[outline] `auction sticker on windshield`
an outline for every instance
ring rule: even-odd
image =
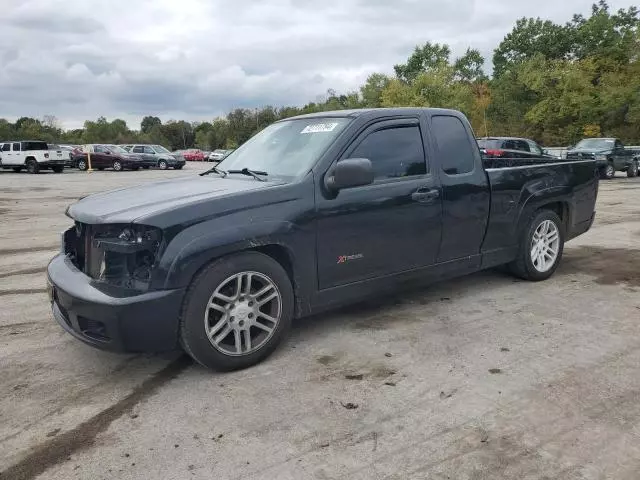
[[[338,125],[338,123],[320,123],[318,124],[312,124],[307,126],[300,132],[301,134],[314,133],[319,133],[330,132],[334,130]]]

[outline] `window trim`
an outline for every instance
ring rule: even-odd
[[[423,159],[425,167],[425,173],[421,174],[394,178],[374,178],[372,185],[377,185],[407,181],[423,178],[431,176],[425,143],[425,137],[421,122],[419,117],[410,116],[412,117],[380,119],[367,125],[357,133],[340,156],[337,161],[333,163],[331,169],[334,168],[337,162],[350,158],[351,155],[367,137],[374,133],[384,130],[403,128],[417,127],[420,137],[423,154]]]
[[[468,172],[452,174],[446,172],[443,167],[443,163],[439,161],[440,172],[448,177],[454,177],[471,176],[475,175],[478,167],[478,162],[476,158],[475,152],[480,152],[477,146],[477,142],[475,145],[471,143],[470,138],[475,138],[468,124],[466,124],[459,116],[443,113],[440,113],[429,116],[429,128],[431,132],[432,141],[434,152],[436,155],[440,156],[440,145],[439,145],[435,130],[433,127],[434,119],[438,117],[448,117],[456,119],[462,126],[466,134],[467,142],[470,148],[472,163],[472,169]]]
[[[13,142],[11,145],[11,151],[14,152],[21,152],[22,150],[21,142]],[[17,144],[18,148],[16,151],[15,147]]]

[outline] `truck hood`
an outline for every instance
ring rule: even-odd
[[[158,182],[90,195],[69,206],[66,213],[70,217],[79,222],[91,224],[122,223],[133,223],[169,210],[192,204],[224,197],[238,195],[249,192],[267,189],[285,183],[281,181],[271,181],[261,182],[251,178],[220,178],[211,176],[198,176]]]
[[[597,149],[582,148],[578,149],[572,149],[568,150],[568,153],[580,153],[599,154],[610,154],[612,153],[612,149]]]

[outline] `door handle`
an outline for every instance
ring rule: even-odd
[[[440,194],[439,189],[432,189],[428,190],[419,190],[415,192],[411,195],[412,200],[421,203],[430,203],[439,198]]]

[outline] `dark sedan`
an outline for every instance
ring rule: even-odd
[[[107,168],[111,168],[116,171],[121,171],[125,169],[135,170],[152,165],[150,162],[144,160],[141,156],[129,153],[120,146],[112,145],[105,145],[89,144],[81,147],[74,152],[74,159],[79,170],[87,170],[90,165],[92,169],[103,170]]]

